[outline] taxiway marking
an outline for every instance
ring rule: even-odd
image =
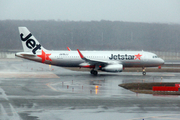
[[[54,88],[50,85],[52,83],[47,83],[46,85],[50,88],[55,91],[59,91],[58,90]]]

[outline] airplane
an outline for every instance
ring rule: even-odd
[[[141,74],[146,75],[145,67],[155,67],[160,66],[164,64],[164,60],[160,58],[155,54],[150,52],[142,51],[80,51],[78,48],[77,51],[72,51],[69,49],[67,49],[71,51],[51,51],[44,48],[26,27],[19,27],[20,38],[21,38],[23,48],[24,52],[19,52],[15,54],[15,56],[30,60],[47,64],[49,64],[62,67],[80,67],[89,68],[91,69],[90,73],[94,75],[98,75],[98,70],[100,71],[113,72],[122,72],[125,67],[142,67],[143,71]]]

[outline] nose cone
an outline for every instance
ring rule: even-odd
[[[164,60],[160,58],[159,59],[158,61],[160,65],[163,65],[164,64]]]

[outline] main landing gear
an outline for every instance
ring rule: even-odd
[[[142,74],[145,75],[146,75],[146,72],[144,67],[142,68],[143,70]]]
[[[91,70],[90,73],[94,75],[97,75],[99,73],[95,70]]]

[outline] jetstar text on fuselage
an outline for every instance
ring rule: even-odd
[[[137,55],[127,55],[126,53],[125,55],[120,55],[121,54],[113,55],[113,54],[111,54],[111,57],[109,57],[110,60],[134,60],[137,59]],[[140,57],[138,57],[139,60],[140,60],[140,58],[142,55],[140,55]],[[139,54],[138,54],[139,55]]]

